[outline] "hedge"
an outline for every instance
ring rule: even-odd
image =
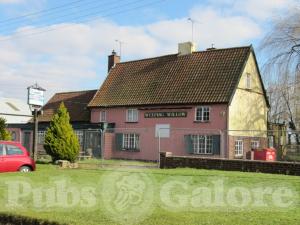
[[[52,222],[47,220],[37,219],[24,216],[10,214],[4,213],[0,213],[0,225],[66,225],[61,223],[56,222]]]

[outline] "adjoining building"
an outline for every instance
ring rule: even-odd
[[[11,133],[12,140],[16,141],[19,140],[23,140],[25,143],[27,140],[27,136],[22,135],[22,133],[18,126],[22,126],[27,123],[31,120],[32,116],[31,110],[26,102],[19,99],[9,98],[0,98],[0,117],[4,118],[5,119],[8,126],[8,129]]]
[[[152,160],[158,160],[156,148],[158,136],[157,131],[163,128],[162,137],[166,140],[176,143],[163,151],[170,151],[177,155],[193,155],[214,157],[237,158],[246,158],[248,152],[254,147],[267,147],[267,114],[269,105],[265,90],[252,46],[217,49],[212,48],[205,51],[194,51],[193,43],[187,42],[179,45],[177,54],[125,62],[120,62],[120,57],[114,52],[109,57],[109,72],[106,79],[91,101],[88,106],[91,111],[91,123],[98,124],[102,122],[115,123],[115,129],[110,131],[109,136],[105,137],[105,147],[103,151],[103,158],[114,158]],[[139,128],[148,130],[147,134],[139,132]],[[171,131],[181,129],[176,135]]]
[[[90,155],[96,157],[100,157],[101,145],[101,135],[100,130],[102,125],[98,123],[90,123],[90,112],[87,106],[95,94],[97,90],[89,90],[87,91],[65,92],[61,93],[57,93],[44,105],[42,109],[42,114],[38,118],[39,122],[38,139],[38,155],[41,156],[46,154],[43,147],[46,130],[49,126],[51,120],[53,116],[56,112],[62,101],[68,110],[70,117],[70,122],[79,140],[80,145],[81,149],[80,151],[82,155]],[[14,124],[9,126],[9,129],[19,129],[22,134],[27,139],[17,139],[17,141],[21,141],[27,149],[32,149],[33,127],[32,120],[24,124]]]
[[[31,111],[27,103],[26,102],[19,99],[9,98],[0,98],[0,117],[5,118],[7,124],[18,123],[26,123],[31,119],[32,115]]]
[[[80,148],[81,155],[89,155],[95,157],[100,157],[101,151],[101,134],[99,131],[101,127],[100,123],[90,123],[90,110],[86,107],[96,93],[96,90],[88,90],[86,91],[64,92],[60,93],[56,93],[45,105],[42,109],[42,115],[38,117],[39,122],[38,141],[38,146],[39,154],[41,155],[45,153],[43,147],[46,130],[48,128],[53,116],[56,112],[62,102],[63,102],[69,113],[70,117],[70,122],[79,141],[81,150]]]

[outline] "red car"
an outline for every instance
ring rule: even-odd
[[[16,172],[14,171],[27,172],[34,171],[35,169],[35,163],[33,159],[31,158],[29,153],[21,144],[17,142],[5,141],[0,141],[0,172]]]

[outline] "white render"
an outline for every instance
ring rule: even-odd
[[[32,118],[32,114],[28,104],[26,102],[19,99],[9,98],[0,98],[0,117],[5,118],[8,125],[9,124],[22,123],[26,123]]]

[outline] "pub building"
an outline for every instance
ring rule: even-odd
[[[120,57],[113,51],[108,58],[108,76],[88,105],[91,115],[91,124],[113,124],[113,128],[108,128],[104,133],[101,157],[107,159],[114,158],[123,159],[158,160],[159,155],[158,150],[171,152],[175,155],[186,156],[217,157],[233,159],[238,158],[247,158],[252,148],[262,148],[267,146],[267,114],[269,106],[253,48],[249,46],[220,49],[211,48],[203,51],[196,51],[193,43],[187,42],[178,44],[178,53],[151,58],[124,62],[120,62]],[[255,130],[260,132],[250,132]]]

